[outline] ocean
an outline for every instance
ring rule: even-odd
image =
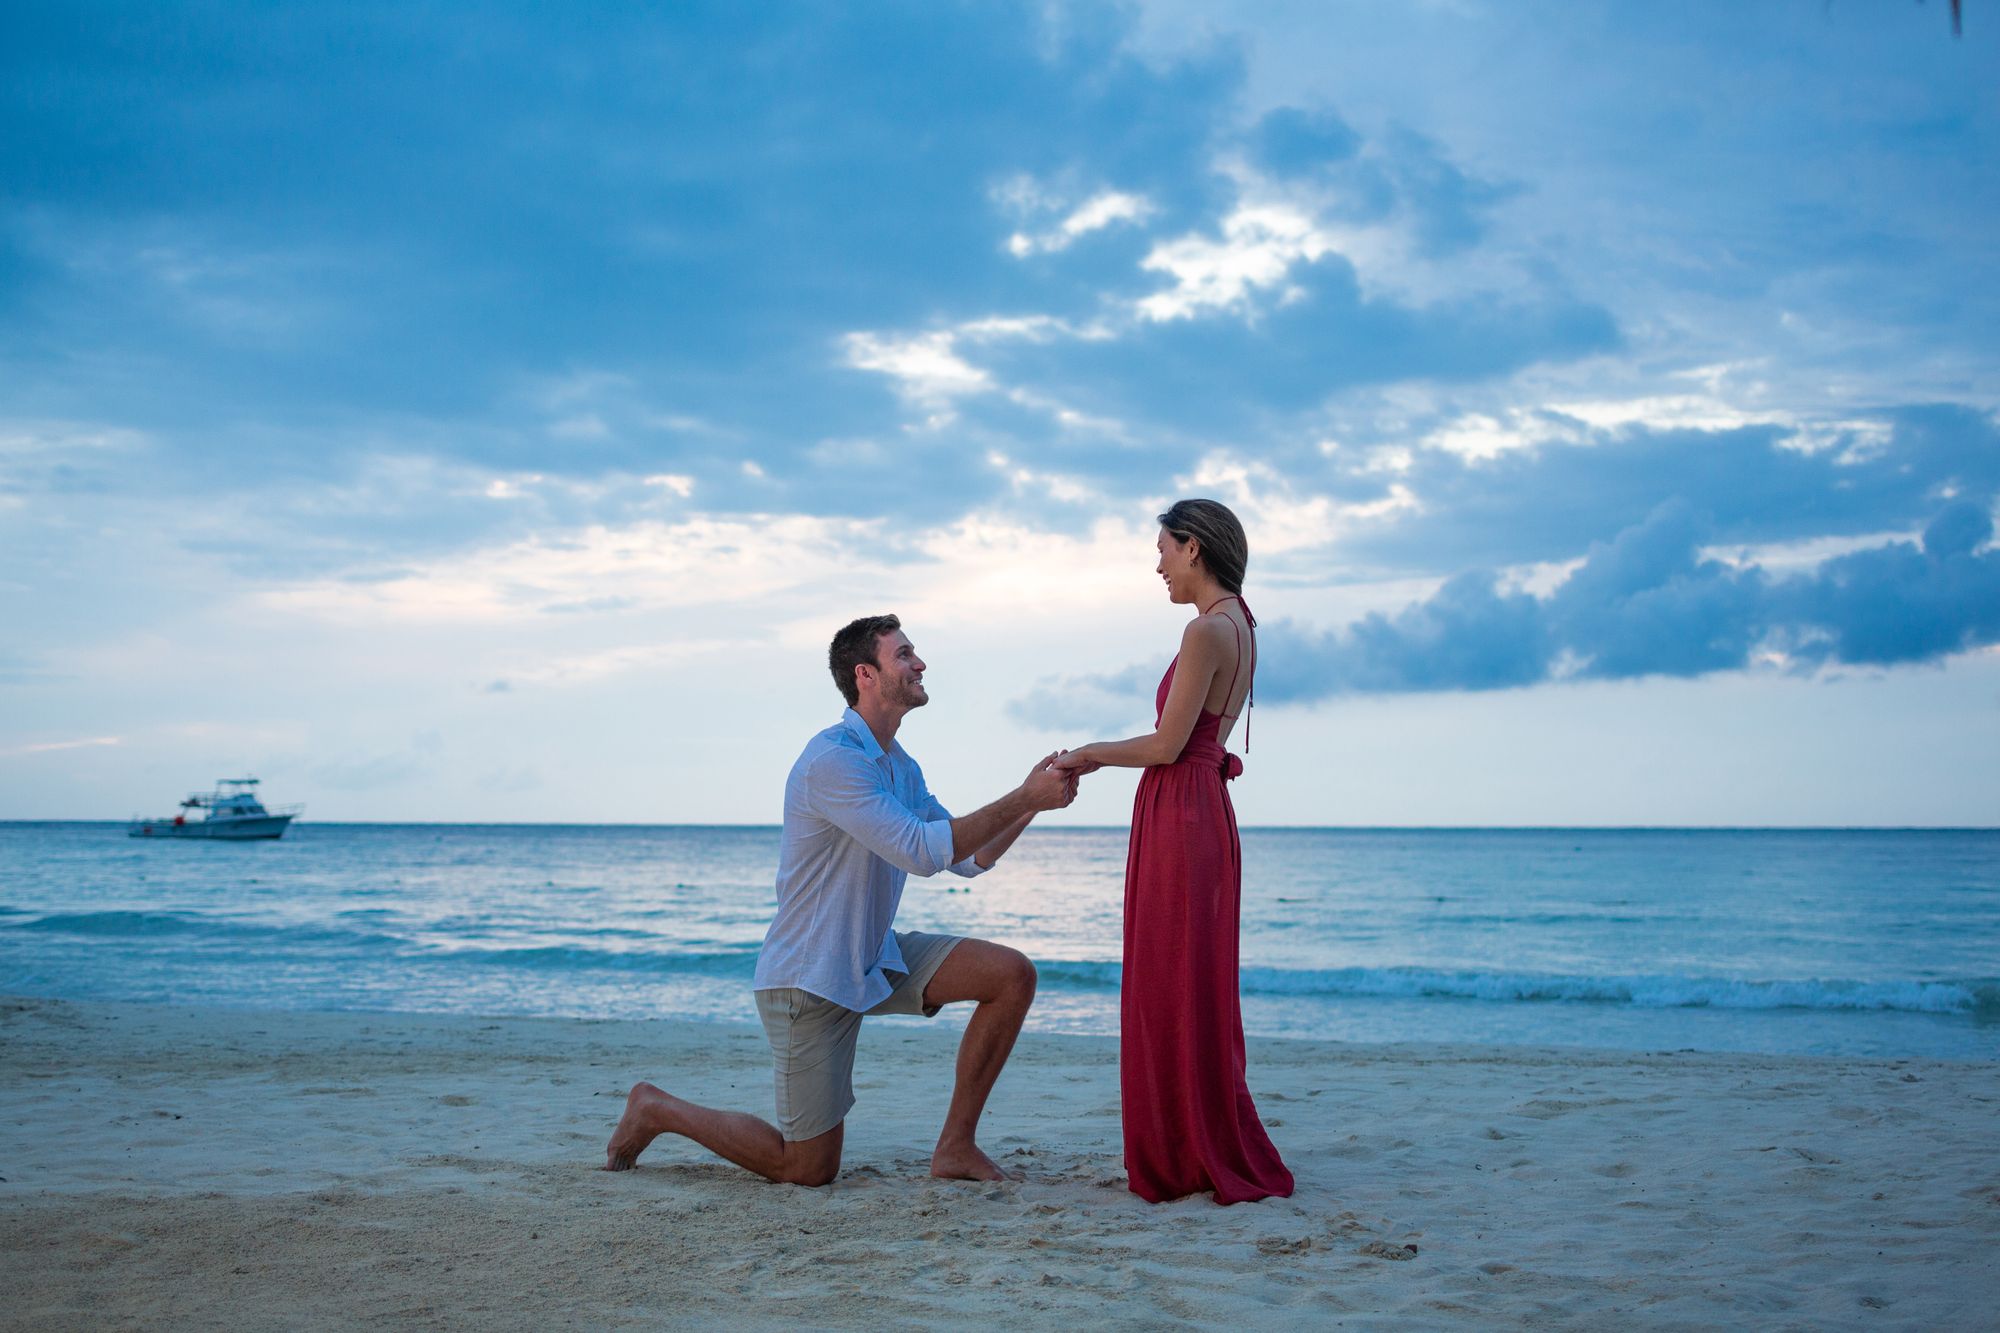
[[[1245,1030],[1269,1037],[2000,1060],[2000,831],[1247,829],[1241,946]],[[756,1021],[748,984],[772,902],[776,828],[297,824],[283,841],[242,844],[130,840],[116,823],[0,823],[0,992],[64,998],[188,1003],[274,1010],[395,1010],[486,1014]],[[991,874],[909,881],[898,927],[978,935],[1027,951],[1042,975],[1031,1031],[1116,1033],[1124,829],[1032,829]]]

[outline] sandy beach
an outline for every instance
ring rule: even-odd
[[[602,1146],[632,1080],[647,1076],[700,1100],[768,1112],[769,1074],[762,1034],[748,1025],[245,1012],[13,999],[0,1008],[0,1256],[7,1327],[157,1326],[320,1327],[367,1321],[438,1325],[1127,1326],[1988,1327],[2000,1302],[2000,1067],[1730,1055],[1252,1041],[1251,1085],[1300,1186],[1294,1199],[1221,1209],[1203,1197],[1152,1208],[1123,1189],[1113,1041],[1027,1034],[1002,1080],[986,1122],[984,1146],[1023,1179],[992,1186],[928,1180],[927,1155],[948,1090],[955,1031],[876,1024],[863,1038],[844,1174],[823,1191],[766,1184],[667,1138],[624,1175],[601,1172]]]

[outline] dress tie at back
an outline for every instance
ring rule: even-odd
[[[1242,757],[1228,751],[1215,736],[1221,719],[1217,715],[1204,712],[1198,720],[1194,732],[1174,763],[1194,767],[1209,767],[1217,769],[1226,781],[1240,777],[1245,770]]]

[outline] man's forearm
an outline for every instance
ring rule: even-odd
[[[990,869],[1009,848],[1031,822],[1037,812],[1032,811],[1016,820],[992,840],[977,850],[974,857],[982,869]]]
[[[979,810],[951,821],[954,863],[981,851],[1007,831],[1017,820],[1024,824],[1036,811],[1032,798],[1024,789],[1016,789]]]

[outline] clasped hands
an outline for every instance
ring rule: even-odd
[[[1038,808],[1053,809],[1068,807],[1076,797],[1082,777],[1103,765],[1082,756],[1081,752],[1058,749],[1037,762],[1024,785],[1035,797]]]

